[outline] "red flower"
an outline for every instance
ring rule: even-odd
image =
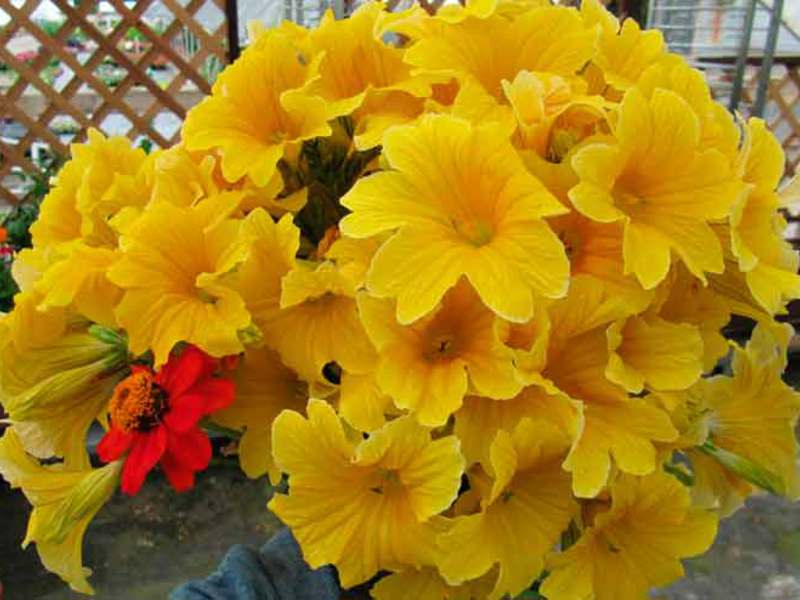
[[[98,456],[105,462],[116,460],[127,453],[123,470],[121,488],[124,493],[132,495],[139,491],[148,473],[159,463],[172,486],[178,491],[186,491],[194,485],[194,473],[207,467],[211,457],[211,446],[207,435],[198,427],[198,423],[204,416],[228,406],[234,399],[234,385],[232,381],[213,376],[218,362],[194,346],[189,346],[177,357],[173,356],[156,374],[147,366],[135,366],[130,376],[118,384],[114,391],[109,408],[111,427],[98,446]]]

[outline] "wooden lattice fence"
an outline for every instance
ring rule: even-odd
[[[164,147],[177,141],[187,109],[210,91],[210,84],[227,61],[225,0],[138,0],[134,3],[118,0],[99,2],[89,0],[0,0],[0,45],[0,201],[17,202],[20,195],[14,184],[22,173],[35,173],[41,167],[35,156],[43,151],[66,157],[69,142],[82,139],[91,126],[110,134],[123,134],[139,142]]]

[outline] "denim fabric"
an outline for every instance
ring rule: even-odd
[[[258,551],[243,545],[232,546],[215,572],[205,580],[192,581],[175,589],[170,596],[170,600],[337,600],[340,596],[336,574],[332,567],[325,567],[312,571],[304,560],[300,548],[288,529],[283,529]]]

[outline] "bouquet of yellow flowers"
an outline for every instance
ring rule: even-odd
[[[544,0],[472,0],[430,14],[418,7],[394,14],[371,2],[343,21],[327,14],[319,27],[251,28],[252,43],[187,117],[180,145],[147,155],[124,140],[90,132],[88,143],[75,145],[32,230],[33,248],[20,253],[13,270],[20,289],[14,310],[0,321],[0,399],[11,423],[0,441],[0,471],[34,506],[25,543],[35,543],[43,564],[80,592],[91,592],[80,550],[88,523],[118,488],[133,495],[157,465],[177,491],[188,489],[210,460],[209,426],[236,432],[239,464],[248,476],[287,481],[268,506],[293,532],[310,567],[333,564],[345,589],[381,576],[370,590],[375,599],[501,599],[535,588],[548,600],[629,600],[682,576],[681,558],[703,553],[713,543],[718,523],[760,488],[794,499],[800,495],[795,434],[800,396],[781,380],[791,328],[774,320],[800,292],[798,257],[782,238],[781,206],[799,194],[795,185],[777,193],[785,166],[780,145],[759,119],[742,122],[713,100],[702,75],[666,49],[661,34],[612,17],[597,0],[584,0],[580,9],[555,6]],[[757,322],[749,344],[728,343],[720,332],[734,314]],[[87,429],[98,421],[106,432],[97,450],[102,466],[92,466],[86,448]]]

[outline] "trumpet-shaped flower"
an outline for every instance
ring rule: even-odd
[[[592,61],[600,67],[605,81],[619,91],[624,91],[635,84],[649,66],[665,61],[667,57],[666,47],[662,33],[657,29],[642,31],[637,22],[631,18],[625,19],[622,24],[597,0],[583,0],[581,6],[581,14],[586,25],[599,28],[599,40],[597,52]]]
[[[433,566],[437,555],[435,538],[443,526],[437,515],[450,506],[457,494],[464,466],[456,438],[449,436],[432,441],[429,430],[418,425],[413,418],[399,417],[357,443],[348,438],[334,410],[322,400],[311,400],[307,406],[308,419],[292,411],[284,411],[273,424],[273,452],[278,467],[289,475],[289,495],[275,494],[268,507],[291,528],[301,547],[306,561],[313,569],[329,563],[336,566],[342,587],[347,588],[367,580],[382,569],[400,570],[408,566]]]
[[[748,124],[749,148],[744,179],[750,186],[749,193],[735,206],[731,219],[731,231],[732,249],[738,260],[740,269],[744,272],[749,289],[761,306],[771,314],[780,312],[787,300],[800,295],[800,276],[797,272],[800,261],[797,254],[783,236],[787,224],[778,211],[782,203],[775,192],[784,172],[784,156],[780,144],[766,128],[765,123],[759,119],[752,119]]]
[[[470,18],[454,24],[440,23],[427,28],[422,36],[406,52],[405,61],[429,72],[478,81],[489,94],[502,101],[503,95],[502,81],[512,82],[520,71],[540,72],[567,77],[576,75],[595,54],[596,32],[584,26],[577,11],[561,7],[547,6],[527,11],[512,20],[496,15],[483,19]]]
[[[405,325],[432,311],[448,290],[465,274],[483,302],[497,314],[512,321],[525,322],[532,316],[534,293],[557,298],[566,292],[569,266],[563,248],[541,217],[565,212],[563,208],[538,180],[526,172],[507,139],[490,126],[478,127],[453,116],[427,116],[418,124],[393,128],[384,135],[384,153],[394,170],[378,173],[359,180],[341,202],[354,212],[344,218],[339,226],[346,235],[365,238],[385,231],[398,230],[376,253],[367,277],[367,286],[375,295],[397,297],[397,319]]]
[[[306,94],[300,89],[316,76],[317,64],[304,53],[284,31],[276,30],[268,33],[217,79],[211,95],[189,112],[183,130],[184,143],[189,151],[217,149],[221,155],[222,172],[228,181],[236,182],[246,175],[257,185],[264,186],[276,175],[278,162],[304,140],[330,134],[328,107],[322,98]]]
[[[268,343],[276,349],[284,362],[310,382],[319,380],[326,364],[336,362],[345,372],[362,373],[369,371],[375,360],[375,352],[359,318],[355,295],[356,282],[333,261],[299,263],[283,277],[279,311],[260,326]],[[285,331],[292,331],[294,335],[286,336]]]
[[[385,576],[370,589],[370,596],[376,600],[403,600],[407,598],[414,598],[418,600],[471,600],[477,598],[486,598],[491,591],[496,574],[492,572],[478,579],[457,585],[450,585],[445,581],[436,568],[427,567],[420,569],[408,569]]]
[[[502,344],[497,334],[497,317],[481,303],[480,299],[468,284],[462,281],[447,293],[435,312],[406,327],[396,322],[394,302],[363,296],[359,297],[360,316],[379,354],[376,376],[377,383],[386,394],[392,397],[398,408],[409,410],[423,425],[436,426],[445,424],[450,415],[458,409],[470,388],[480,395],[502,399],[513,397],[522,387],[515,376],[511,350]]]
[[[71,331],[54,340],[34,347],[19,349],[14,343],[0,342],[0,398],[18,437],[28,453],[39,459],[61,458],[67,467],[81,469],[89,466],[86,442],[88,427],[96,420],[102,418],[111,390],[123,375],[127,364],[127,353],[123,341],[112,333],[112,339],[101,339],[85,331]],[[37,326],[47,325],[46,321]]]
[[[122,492],[133,495],[138,492],[150,470],[160,464],[172,486],[178,491],[186,491],[194,485],[194,473],[206,468],[211,457],[211,446],[207,436],[197,425],[200,419],[231,404],[234,397],[234,383],[229,380],[213,377],[217,362],[194,346],[187,346],[178,357],[174,357],[156,373],[146,366],[134,366],[132,374],[117,385],[109,404],[110,428],[98,446],[98,456],[105,462],[124,460],[122,475]]]
[[[239,460],[243,471],[251,478],[257,478],[267,474],[274,485],[280,481],[280,473],[273,461],[271,451],[272,443],[271,434],[273,421],[283,409],[303,410],[309,397],[309,385],[300,379],[296,373],[284,365],[274,351],[266,347],[258,348],[248,348],[239,362],[234,381],[236,389],[235,400],[231,405],[212,414],[213,421],[227,427],[242,431],[238,448]]]
[[[12,427],[0,439],[0,474],[14,488],[20,488],[33,507],[28,524],[27,532],[23,547],[35,542],[40,559],[45,567],[68,583],[74,591],[85,594],[93,594],[92,589],[87,580],[92,571],[83,566],[82,549],[83,537],[90,522],[101,508],[112,496],[119,482],[121,463],[115,462],[98,469],[91,469],[88,464],[80,469],[67,467],[63,465],[43,466],[39,461],[28,455]]]
[[[698,117],[686,101],[672,91],[657,89],[648,100],[637,88],[630,88],[622,101],[614,142],[588,143],[573,156],[572,165],[581,181],[569,191],[569,198],[578,210],[591,219],[601,222],[623,221],[624,225],[623,252],[626,272],[634,273],[645,288],[651,289],[667,276],[674,252],[693,274],[705,282],[705,272],[719,273],[723,271],[722,248],[709,222],[725,219],[742,190],[742,184],[735,179],[729,161],[719,150],[701,148]]]
[[[310,33],[310,42],[315,52],[322,55],[319,67],[319,77],[312,80],[306,89],[307,93],[321,96],[328,104],[328,111],[331,116],[350,114],[364,102],[365,98],[373,92],[400,91],[416,97],[427,97],[431,92],[430,77],[413,76],[409,65],[403,61],[404,50],[385,43],[376,33],[376,22],[384,9],[380,3],[366,3],[360,7],[347,19],[336,20],[331,9],[325,13],[319,26]]]
[[[578,541],[564,553],[553,555],[547,564],[550,572],[541,589],[543,595],[552,600],[572,600],[576,598],[593,598],[607,600],[644,598],[651,587],[667,585],[684,574],[680,559],[703,553],[709,548],[716,534],[717,518],[715,514],[691,506],[689,492],[677,479],[660,472],[642,478],[622,476],[611,486],[611,508],[597,515]]]
[[[454,432],[461,442],[462,451],[469,465],[480,462],[485,465],[491,465],[490,451],[497,432],[502,431],[512,433],[516,425],[523,419],[549,422],[572,439],[577,437],[583,426],[582,405],[557,390],[546,390],[541,387],[533,385],[525,388],[516,396],[509,400],[500,401],[474,396],[465,397],[463,406],[455,414]]]
[[[636,316],[612,324],[606,332],[609,351],[609,362],[605,372],[608,378],[633,393],[640,393],[646,385],[651,389],[662,390],[675,390],[686,389],[698,380],[703,371],[703,340],[697,327],[687,323],[671,323],[658,317]]]
[[[220,217],[238,201],[234,197],[230,206],[207,200],[197,206],[185,208],[166,203],[151,204],[123,237],[121,258],[108,270],[108,278],[125,292],[116,310],[117,320],[129,335],[131,351],[138,354],[152,349],[157,365],[164,364],[175,344],[182,341],[189,342],[217,357],[240,352],[243,348],[236,333],[250,324],[251,318],[240,295],[223,283],[222,279],[244,261],[248,249],[240,234],[240,222]]]
[[[545,557],[578,509],[570,490],[570,476],[560,467],[570,444],[570,438],[553,425],[546,422],[523,419],[512,432],[498,431],[491,446],[489,469],[493,476],[490,494],[482,499],[480,512],[455,518],[453,525],[439,537],[443,553],[438,565],[446,581],[459,583],[480,577],[490,570],[495,563],[499,564],[499,572],[494,588],[486,598],[494,600],[522,593],[542,571]]]
[[[765,470],[776,483],[774,491],[795,499],[800,493],[800,483],[796,463],[798,447],[794,432],[800,411],[800,394],[784,383],[781,376],[786,364],[786,347],[763,325],[759,324],[746,348],[736,348],[733,354],[733,377],[719,376],[700,381],[689,395],[695,411],[704,422],[711,442],[717,447],[748,460],[758,468]]]

